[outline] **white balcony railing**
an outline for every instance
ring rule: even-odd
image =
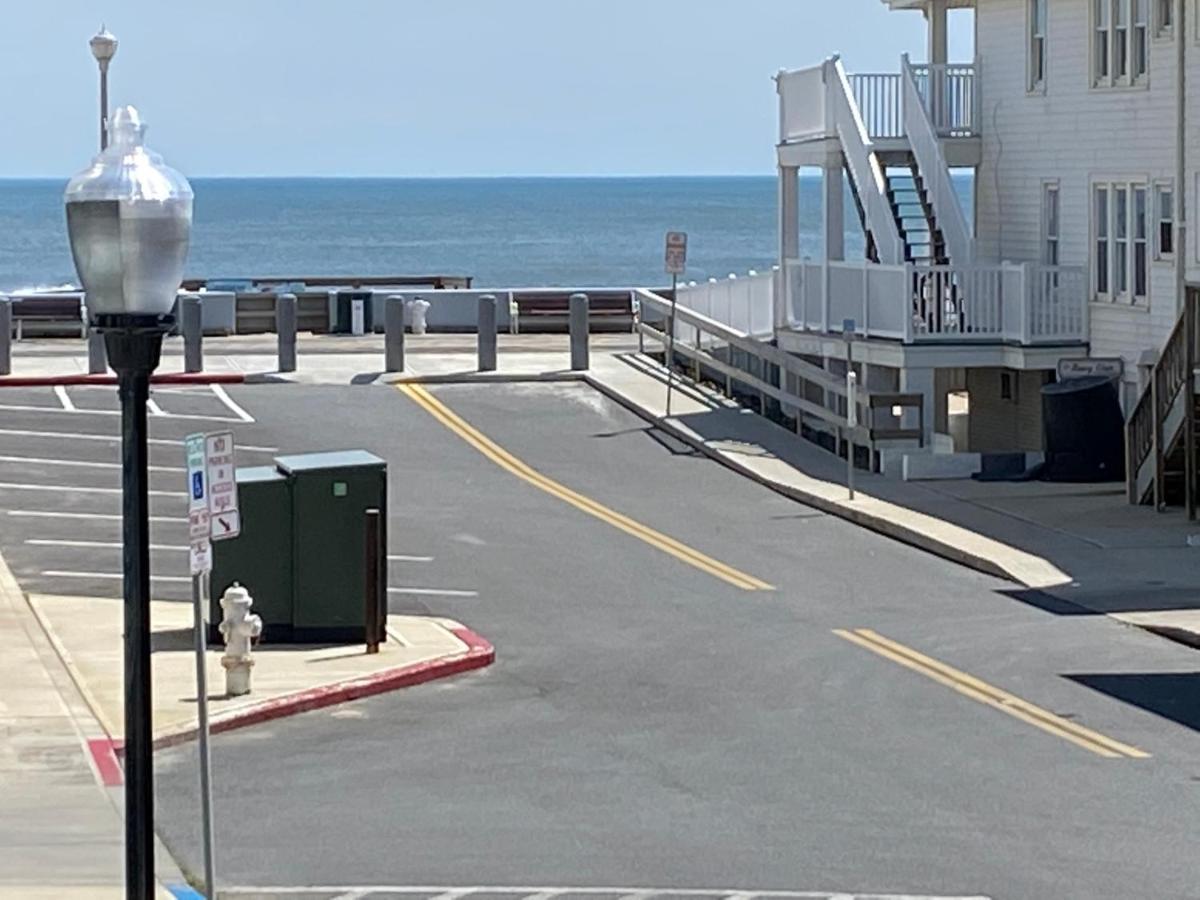
[[[788,328],[821,332],[840,332],[845,319],[855,319],[857,333],[867,337],[891,339],[911,343],[963,342],[1032,344],[1085,342],[1088,338],[1087,308],[1083,268],[1010,263],[960,266],[882,265],[864,262],[819,262],[792,260],[786,266],[789,306],[783,317]]]
[[[943,138],[970,137],[980,134],[977,64],[912,65],[912,70],[922,102],[938,136]],[[833,136],[826,114],[828,102],[825,93],[827,87],[822,65],[781,74],[776,77],[780,99],[780,140],[786,142]],[[903,85],[901,73],[867,73],[848,75],[851,91],[871,140],[905,138]]]
[[[775,325],[775,304],[777,272],[759,273],[752,271],[746,276],[731,275],[724,279],[712,278],[705,282],[681,283],[677,289],[677,300],[679,305],[709,318],[746,336],[764,339],[774,336]],[[688,326],[677,325],[677,338],[688,337],[678,331]]]

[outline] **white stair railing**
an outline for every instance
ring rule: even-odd
[[[881,264],[896,264],[904,261],[904,249],[892,209],[887,197],[884,174],[854,97],[846,72],[839,58],[835,57],[826,63],[827,110],[839,139],[853,184],[864,210],[867,228],[872,234]]]
[[[958,266],[968,266],[974,262],[975,254],[974,239],[955,190],[936,130],[928,114],[924,100],[919,90],[912,66],[906,54],[902,59],[902,76],[904,84],[904,122],[909,144],[927,193],[927,197],[945,242],[946,253],[951,263]],[[934,93],[934,86],[930,85],[928,89]]]

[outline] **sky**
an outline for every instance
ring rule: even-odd
[[[193,0],[15,0],[6,3],[0,33],[0,97],[6,120],[0,147],[0,177],[66,177],[86,165],[97,146],[98,92],[96,66],[86,43],[103,22],[121,42],[109,76],[112,105],[133,103],[149,124],[148,144],[188,176],[411,176],[756,174],[772,172],[777,109],[771,76],[780,69],[804,68],[840,52],[848,71],[898,71],[901,52],[925,60],[925,25],[919,11],[889,11],[880,0]],[[970,13],[951,15],[951,59],[972,57]]]

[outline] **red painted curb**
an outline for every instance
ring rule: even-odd
[[[78,386],[91,385],[117,385],[117,376],[106,374],[73,374],[57,376],[0,376],[0,387]],[[188,384],[197,385],[220,384],[239,384],[245,381],[245,373],[164,373],[156,374],[151,377],[151,384]]]
[[[117,758],[117,743],[109,738],[88,739],[87,746],[97,773],[104,787],[116,787],[123,784],[123,771]]]
[[[464,625],[449,630],[469,647],[467,651],[460,654],[387,670],[364,677],[313,688],[280,697],[210,720],[210,733],[216,734],[380,694],[485,667],[495,662],[495,649],[491,643]],[[162,736],[154,740],[154,749],[162,749],[196,739],[199,729],[191,729]],[[123,750],[122,742],[114,741],[113,746],[119,752]]]

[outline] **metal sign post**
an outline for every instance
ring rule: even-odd
[[[675,321],[677,305],[678,276],[686,271],[687,241],[687,234],[683,232],[668,232],[666,236],[665,269],[672,277],[672,286],[671,309],[668,322],[667,377],[666,416],[670,417],[673,380]]]
[[[206,895],[215,897],[215,863],[211,764],[206,667],[206,643],[203,582],[211,570],[210,516],[209,511],[208,481],[205,463],[205,435],[197,434],[185,438],[189,505],[188,513],[194,632],[198,717],[198,741],[202,819],[202,836]]]
[[[855,500],[854,475],[854,453],[855,447],[853,433],[858,424],[857,393],[857,374],[853,368],[852,350],[856,324],[854,319],[846,318],[843,322],[843,332],[846,342],[847,371],[846,375],[847,405],[847,429],[846,436],[848,496],[850,500]]]
[[[241,531],[232,431],[207,435],[194,433],[185,439],[188,497],[189,555],[192,589],[195,659],[198,706],[198,741],[202,819],[202,834],[206,892],[207,897],[216,897],[213,807],[211,776],[211,759],[206,660],[206,597],[210,592],[209,579],[212,567],[212,542],[236,537]]]

